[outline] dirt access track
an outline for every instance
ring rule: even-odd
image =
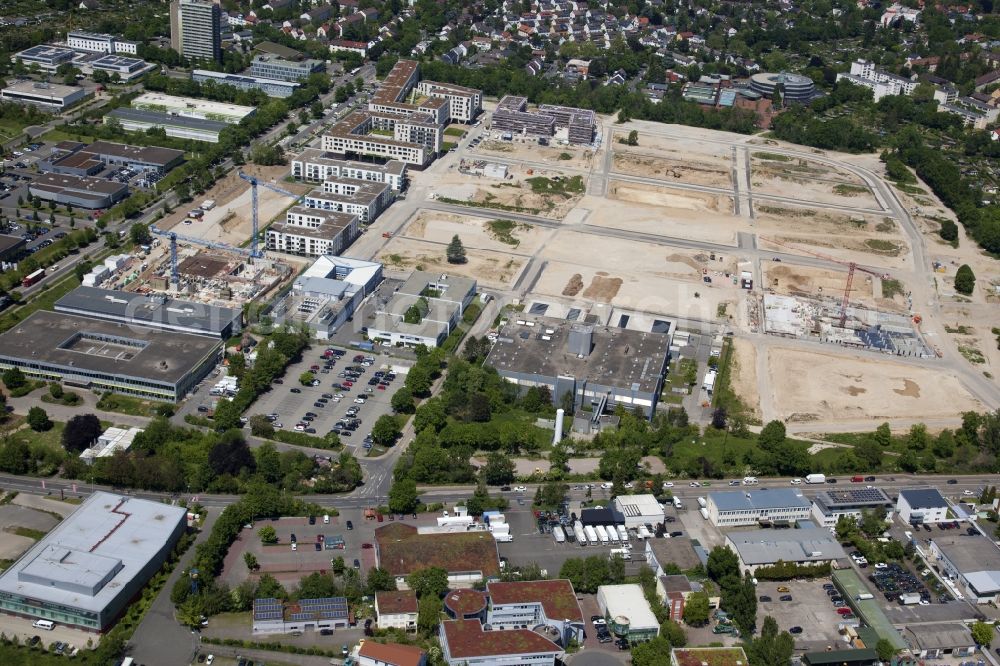
[[[897,419],[957,418],[966,410],[982,411],[983,405],[969,394],[956,378],[939,368],[919,366],[867,357],[860,358],[772,346],[766,351],[771,403],[775,408],[774,417],[790,422],[883,421]]]

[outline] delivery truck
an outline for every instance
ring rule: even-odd
[[[706,508],[707,506],[707,502],[705,498],[703,497],[697,497],[697,502],[700,508]]]
[[[919,593],[906,593],[899,595],[899,603],[902,605],[912,605],[919,604],[921,597]]]
[[[599,543],[598,535],[593,525],[592,527],[589,525],[585,527],[585,532],[587,540],[590,544],[595,545]]]
[[[819,473],[810,474],[805,477],[805,482],[808,484],[818,484],[825,483],[826,479],[825,474]]]
[[[560,526],[555,526],[552,530],[553,537],[557,543],[563,543],[567,540],[563,528]]]
[[[596,532],[601,544],[604,545],[608,545],[609,539],[607,532],[604,526],[598,526],[595,527]]]
[[[629,539],[628,532],[624,525],[617,525],[617,531],[619,536],[619,540],[624,544],[629,544]]]
[[[574,524],[573,529],[576,540],[581,546],[586,546],[588,543],[586,533],[581,522],[578,519]]]
[[[699,509],[699,511],[704,519],[707,520],[709,519],[709,512],[707,508],[703,507]]]
[[[608,535],[610,541],[614,544],[619,544],[619,539],[618,534],[615,526],[608,526],[605,528]]]

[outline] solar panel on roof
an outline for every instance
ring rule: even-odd
[[[543,315],[548,311],[549,305],[545,303],[535,303],[531,305],[529,310],[529,314],[536,315]]]
[[[576,321],[579,317],[581,313],[581,309],[577,308],[571,308],[566,315],[566,319],[569,321]]]

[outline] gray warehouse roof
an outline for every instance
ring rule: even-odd
[[[847,554],[827,528],[814,527],[801,529],[761,530],[727,533],[727,539],[735,548],[746,565],[765,565],[780,561],[791,562],[826,561],[844,558]]]
[[[1000,549],[990,540],[980,535],[972,536],[963,533],[959,535],[949,535],[933,536],[932,541],[938,549],[952,564],[958,571],[965,575],[975,572],[986,571],[990,570],[1000,572]]]
[[[217,307],[195,302],[85,286],[80,286],[57,301],[53,309],[59,312],[67,312],[117,321],[147,325],[153,328],[182,328],[191,332],[219,336],[234,321],[241,317],[240,311],[229,308]]]
[[[0,576],[0,593],[9,593],[94,612],[101,612],[163,547],[178,524],[185,519],[185,509],[147,500],[125,497],[104,492],[95,492],[78,509],[29,550]]]
[[[197,118],[161,112],[120,107],[111,111],[108,116],[124,120],[129,120],[137,122],[161,124],[167,126],[215,132],[220,132],[230,125],[226,123],[214,120]]]
[[[175,384],[197,368],[200,363],[221,344],[219,339],[206,336],[155,330],[138,326],[128,326],[96,319],[46,311],[38,311],[0,336],[0,359],[18,359],[55,365],[69,369],[127,376]]]
[[[920,489],[904,489],[900,491],[900,496],[905,498],[911,508],[916,509],[947,507],[948,505],[946,501],[937,489],[930,488],[924,488]]]
[[[774,509],[794,507],[810,508],[810,503],[799,490],[784,488],[776,488],[774,489],[761,489],[750,492],[738,491],[726,491],[710,493],[708,498],[715,504],[719,511],[751,511],[765,509]]]

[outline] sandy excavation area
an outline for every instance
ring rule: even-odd
[[[238,246],[250,239],[252,231],[252,201],[251,186],[233,171],[219,181],[207,192],[177,210],[161,222],[162,228],[170,229],[187,236]],[[293,203],[294,199],[272,191],[263,186],[258,186],[258,217],[261,230]],[[262,167],[247,165],[244,171],[264,181],[294,193],[303,194],[311,190],[312,186],[286,182],[282,179],[289,172],[286,166]],[[189,211],[197,207],[208,198],[217,202],[212,210],[206,212],[200,221],[194,221],[189,225],[182,223]]]
[[[846,285],[847,271],[838,271],[781,263],[762,262],[766,288],[775,294],[812,298],[820,296],[840,298]],[[886,285],[878,281],[879,298],[876,298],[876,279],[863,273],[856,273],[850,296],[851,303],[879,309],[906,312],[906,302],[903,294],[892,294],[892,298],[885,298],[883,291]],[[901,283],[903,290],[906,286]]]
[[[757,193],[794,197],[805,202],[826,203],[878,210],[881,208],[870,189],[861,178],[848,171],[808,160],[764,151],[754,151],[751,158],[751,180],[752,190]]]
[[[627,202],[696,213],[702,212],[731,214],[733,210],[733,197],[697,192],[686,192],[658,186],[612,180],[609,184],[607,198]]]
[[[529,256],[535,253],[546,239],[552,235],[553,231],[523,223],[514,223],[503,218],[502,213],[495,218],[487,218],[457,215],[434,211],[422,211],[409,222],[402,232],[404,237],[445,244],[449,243],[454,235],[458,235],[467,249],[473,248]]]
[[[958,417],[965,410],[981,411],[984,407],[965,390],[958,380],[929,363],[927,368],[897,362],[772,347],[767,352],[771,404],[775,405],[777,418],[792,422],[855,420],[870,420],[877,422],[894,419],[921,419]]]
[[[448,203],[456,203],[482,209],[488,214],[495,212],[499,217],[506,211],[535,215],[561,220],[572,210],[582,197],[586,187],[586,179],[578,175],[569,175],[556,171],[512,167],[509,171],[510,177],[505,180],[463,174],[452,171],[442,174],[436,181],[434,192]]]
[[[701,133],[704,138],[699,138],[699,132],[695,128],[638,122],[633,124],[638,132],[638,146],[629,146],[618,141],[625,140],[631,129],[614,131],[610,146],[616,153],[628,153],[649,154],[683,162],[694,160],[713,165],[728,172],[732,163],[732,146],[716,142],[720,139],[731,140],[737,135],[710,131]],[[666,136],[644,132],[643,125],[652,127],[657,131],[674,129],[678,131],[677,136]]]
[[[504,141],[497,139],[486,139],[473,149],[467,152],[487,158],[492,156],[508,160],[515,160],[533,163],[547,163],[556,168],[565,168],[587,170],[593,166],[595,151],[591,148],[572,145],[560,146],[540,146],[533,140],[524,140]]]
[[[387,270],[405,271],[420,270],[440,271],[455,275],[477,279],[480,284],[496,288],[508,288],[512,286],[528,261],[527,257],[514,255],[509,251],[502,252],[473,248],[466,245],[467,259],[466,264],[449,264],[446,259],[446,243],[433,242],[396,236],[390,240],[381,252],[377,255],[376,260],[382,262]]]
[[[719,160],[702,160],[695,156],[685,159],[680,156],[676,159],[633,153],[616,152],[613,158],[612,171],[641,177],[658,179],[666,181],[732,189],[731,170]]]
[[[713,243],[733,245],[735,250],[738,231],[745,227],[745,220],[731,216],[731,211],[711,212],[689,208],[669,208],[631,203],[599,197],[587,196],[577,205],[577,210],[586,209],[588,213],[585,222],[590,225],[677,238],[694,239]],[[684,196],[678,189],[677,194]]]

